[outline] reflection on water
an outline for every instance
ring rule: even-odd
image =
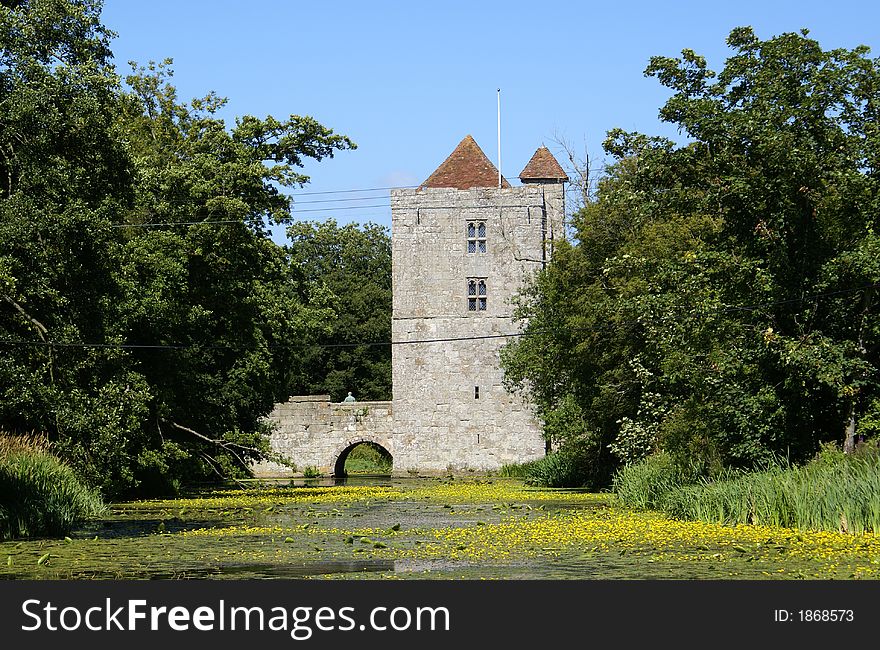
[[[195,567],[180,571],[164,573],[158,572],[150,576],[153,579],[175,579],[182,578],[195,579],[216,578],[239,579],[298,579],[321,575],[328,576],[335,574],[360,574],[366,572],[394,572],[396,563],[392,560],[365,560],[363,561],[334,561],[294,562],[282,564],[257,563],[249,564],[226,564],[221,567]]]
[[[326,476],[311,478],[299,477],[291,478],[287,477],[277,478],[263,478],[242,482],[247,485],[256,485],[286,487],[315,487],[352,486],[373,486],[388,487],[395,484],[400,485],[412,484],[426,479],[411,478],[407,477],[395,478],[387,474],[354,474],[343,477]]]

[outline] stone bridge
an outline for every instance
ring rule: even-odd
[[[308,396],[292,396],[286,403],[277,404],[268,419],[275,424],[275,430],[270,439],[271,451],[297,464],[295,470],[272,461],[259,463],[253,467],[254,475],[259,477],[274,476],[289,476],[308,467],[314,467],[323,475],[344,476],[344,465],[350,451],[360,443],[368,443],[381,448],[393,457],[394,453],[392,431],[392,401],[374,401],[331,403],[329,395]]]

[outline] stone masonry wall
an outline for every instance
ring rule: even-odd
[[[394,456],[392,433],[392,402],[375,401],[331,403],[328,395],[290,397],[288,402],[276,405],[268,419],[275,424],[275,430],[269,439],[272,451],[295,463],[298,471],[302,471],[305,467],[314,466],[323,474],[332,474],[335,462],[343,451],[361,442],[372,442],[381,446]],[[294,473],[290,468],[274,462],[264,462],[253,466],[255,476],[286,476]]]
[[[503,189],[475,188],[467,191],[437,188],[392,191],[393,302],[392,339],[394,473],[496,470],[506,463],[521,462],[544,456],[545,448],[540,425],[535,419],[530,406],[504,389],[498,351],[520,327],[513,319],[512,299],[523,283],[551,257],[553,243],[563,236],[563,186],[535,184]],[[469,312],[467,304],[467,278],[485,278],[487,287],[487,311]],[[467,253],[466,222],[485,221],[487,228],[487,252]]]

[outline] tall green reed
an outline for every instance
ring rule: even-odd
[[[77,523],[89,517],[101,514],[105,509],[99,494],[81,483],[71,468],[51,454],[47,441],[37,436],[16,436],[0,433],[0,539],[23,537],[61,536],[70,532]]]

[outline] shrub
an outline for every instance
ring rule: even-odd
[[[350,451],[345,463],[344,469],[346,474],[388,474],[392,473],[393,461],[389,454],[371,443],[361,443],[356,446]]]
[[[61,536],[70,532],[76,524],[86,518],[100,514],[104,511],[103,503],[97,493],[82,484],[71,469],[50,453],[46,441],[33,437],[19,437],[0,434],[0,540],[21,537]]]

